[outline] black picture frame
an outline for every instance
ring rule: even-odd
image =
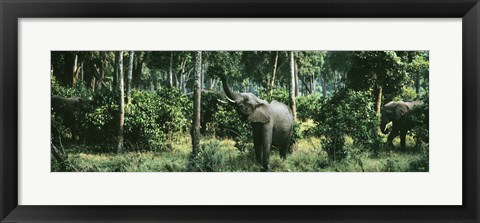
[[[0,66],[1,70],[0,79],[0,216],[1,222],[167,222],[242,222],[246,221],[263,222],[408,222],[479,222],[479,168],[480,158],[478,150],[479,106],[478,100],[480,48],[480,5],[477,0],[365,0],[247,0],[243,1],[233,0],[121,0],[117,1],[101,0],[0,0]],[[399,18],[462,18],[463,64],[462,85],[463,139],[463,205],[459,206],[24,206],[18,205],[18,162],[17,158],[18,138],[18,18],[73,18],[75,17],[99,18],[142,17],[210,17],[214,18],[237,17],[328,17],[339,18],[344,17]]]

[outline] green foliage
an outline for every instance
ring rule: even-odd
[[[412,130],[414,137],[417,142],[417,144],[422,143],[426,143],[428,146],[429,142],[429,96],[428,91],[422,98],[422,100],[424,104],[418,107],[412,112],[408,118],[413,122],[414,122],[414,127]]]
[[[64,125],[64,120],[52,112],[52,142],[57,143],[62,139],[69,157],[63,164],[52,159],[52,171],[115,171],[258,171],[262,168],[254,163],[251,125],[232,105],[218,102],[226,98],[219,93],[202,91],[201,113],[202,148],[196,158],[188,158],[191,152],[190,131],[192,108],[192,99],[186,94],[192,89],[195,51],[136,52],[133,68],[133,90],[125,108],[125,119],[124,134],[126,150],[120,154],[115,153],[119,109],[118,102],[118,93],[114,83],[114,52],[67,52],[70,56],[75,55],[82,72],[75,85],[66,87],[58,84],[70,85],[71,79],[60,80],[67,64],[64,52],[52,52],[52,66],[54,75],[51,81],[51,94],[65,97],[82,97],[86,102],[75,112],[81,141],[73,140],[71,132]],[[301,94],[307,94],[316,88],[314,95],[297,96],[297,115],[299,122],[295,124],[292,140],[293,150],[286,160],[280,158],[277,150],[272,150],[270,163],[272,171],[428,171],[429,156],[428,151],[428,99],[429,51],[297,51],[295,55]],[[276,100],[290,106],[290,65],[287,51],[210,51],[204,53],[202,64],[204,85],[219,90],[219,83],[214,76],[226,75],[235,91],[257,92],[260,98],[269,101]],[[378,123],[373,104],[382,88],[384,101],[395,99],[404,100],[421,98],[426,104],[410,116],[417,124],[408,137],[420,142],[415,150],[404,153],[377,150],[380,146],[380,137],[377,133]],[[164,88],[170,68],[173,72],[173,88]],[[326,98],[321,98],[317,94],[323,85],[326,89]],[[90,86],[97,86],[94,92]],[[59,130],[62,136],[57,138]]]
[[[289,146],[290,150],[289,152],[292,152],[293,146],[301,140],[303,139],[303,135],[300,129],[301,129],[301,123],[299,122],[295,122],[297,123],[294,123],[292,136],[291,141]]]
[[[190,126],[192,103],[187,96],[183,94],[177,89],[168,89],[162,88],[156,91],[132,91],[130,101],[125,108],[125,114],[124,135],[127,146],[137,150],[153,150],[157,151],[165,148],[165,143],[171,141],[175,134],[183,133],[187,132]],[[105,88],[94,92],[84,87],[80,84],[74,88],[65,88],[58,85],[53,77],[52,80],[52,93],[65,97],[76,96],[81,96],[88,99],[84,106],[79,109],[78,114],[79,132],[81,136],[81,140],[87,144],[104,150],[113,149],[116,141],[119,109],[118,102],[118,93]],[[61,126],[61,122],[54,114],[52,122],[56,126]]]
[[[199,153],[196,157],[190,156],[189,159],[189,171],[206,172],[221,172],[254,171],[260,171],[260,167],[254,161],[252,154],[242,153],[227,143],[223,141],[215,140],[208,140],[202,144]]]
[[[170,172],[213,171],[236,172],[256,172],[261,171],[261,166],[256,164],[253,153],[242,153],[235,148],[233,140],[223,140],[204,138],[201,143],[201,149],[196,159],[191,156],[191,142],[186,140],[174,145],[173,150],[156,152],[148,151],[133,151],[122,153],[94,153],[68,147],[68,159],[66,163],[59,163],[52,158],[52,172],[66,171],[75,172]],[[281,159],[277,151],[272,151],[270,158],[270,170],[274,172],[392,172],[423,172],[428,171],[428,149],[423,149],[419,152],[406,153],[394,151],[386,153],[381,153],[377,156],[370,155],[371,151],[363,151],[358,148],[353,148],[352,140],[346,140],[345,146],[351,151],[351,157],[332,163],[325,152],[318,146],[320,138],[307,138],[299,141],[296,149],[285,160]]]
[[[225,103],[219,102],[225,100],[225,96],[215,92],[208,92],[203,94],[202,95],[201,110],[202,114],[202,118],[201,123],[202,127],[206,133],[211,134],[217,137],[237,139],[238,138],[251,138],[251,127],[246,118],[236,111],[236,109],[233,105]]]
[[[312,94],[314,95],[300,96],[296,98],[297,106],[297,118],[302,121],[306,121],[307,119],[311,119],[313,120],[318,114],[322,103],[320,99],[320,95],[316,94]]]
[[[401,94],[396,97],[393,98],[393,101],[408,101],[415,100],[417,97],[417,95],[414,88],[410,87],[404,87],[402,90]]]
[[[81,124],[80,133],[84,142],[89,145],[106,148],[113,148],[113,145],[116,140],[118,126],[117,126],[119,109],[118,102],[115,92],[113,92],[105,88],[94,93],[93,98],[92,98],[81,112],[84,116],[79,120]]]
[[[191,118],[190,113],[192,106],[191,100],[185,95],[176,89],[169,89],[163,88],[154,92],[144,91],[133,91],[131,95],[131,103],[127,104],[126,108],[124,133],[125,139],[137,148],[159,150],[164,149],[165,143],[173,138],[175,133],[185,133],[189,127]]]
[[[378,120],[371,101],[369,92],[355,91],[345,89],[340,91],[322,105],[319,114],[314,120],[318,123],[319,133],[325,137],[322,145],[331,160],[336,161],[346,158],[349,154],[348,150],[345,147],[345,136],[351,136],[355,144],[364,147],[377,148],[380,144],[380,140],[377,133]]]
[[[163,148],[166,136],[162,130],[162,123],[157,122],[161,111],[161,107],[159,102],[159,98],[157,92],[141,91],[133,91],[131,94],[131,103],[127,104],[125,110],[125,119],[124,134],[129,143],[135,145],[135,147],[143,149],[154,148],[155,151],[159,148]]]
[[[415,160],[414,161],[410,163],[410,167],[409,171],[414,172],[428,172],[429,170],[429,147],[427,146],[426,148],[421,150],[420,154],[420,158]]]
[[[274,100],[281,102],[287,105],[287,106],[291,106],[290,100],[289,91],[287,88],[281,87],[282,88],[277,88],[273,89],[271,94],[270,95],[267,89],[261,89],[261,91],[259,93],[258,97],[269,102],[269,103]]]

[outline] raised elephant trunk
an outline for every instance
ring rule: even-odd
[[[221,79],[223,88],[226,95],[230,102],[236,102],[238,99],[238,94],[233,92],[228,85],[226,77],[223,75],[221,75]]]

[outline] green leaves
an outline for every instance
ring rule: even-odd
[[[381,143],[377,133],[378,120],[373,109],[373,103],[370,98],[370,92],[348,90],[344,89],[336,94],[330,99],[323,103],[318,115],[313,118],[318,124],[318,132],[326,138],[322,144],[330,159],[334,161],[341,160],[347,157],[349,153],[345,146],[345,136],[351,136],[355,144],[369,148],[377,149]]]

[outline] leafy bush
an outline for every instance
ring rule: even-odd
[[[297,118],[302,121],[306,121],[307,119],[311,119],[313,120],[316,115],[318,115],[322,103],[320,99],[320,95],[316,94],[312,94],[314,95],[300,96],[296,98],[297,112]]]
[[[393,101],[408,101],[413,100],[417,98],[417,95],[415,89],[411,87],[403,87],[402,90],[401,94],[396,97],[393,98]]]
[[[377,133],[378,120],[374,108],[369,92],[356,91],[344,89],[335,94],[322,105],[318,116],[314,117],[317,123],[319,134],[326,136],[322,146],[327,153],[330,159],[334,161],[341,160],[348,156],[348,151],[345,147],[345,136],[351,136],[356,145],[373,148],[378,148],[380,144],[380,139]]]
[[[423,103],[425,103],[414,110],[409,117],[414,124],[414,128],[412,130],[414,137],[418,144],[419,143],[426,143],[428,148],[429,138],[429,96],[428,91],[422,98]]]
[[[170,143],[176,133],[185,133],[190,125],[192,104],[186,95],[175,89],[160,89],[154,92],[150,91],[133,91],[131,95],[131,99],[130,103],[126,105],[124,134],[127,142],[129,142],[139,149],[145,149],[156,150],[164,148],[166,142]]]
[[[216,92],[207,92],[202,95],[202,109],[201,107],[202,116],[201,125],[204,133],[206,133],[222,138],[229,138],[233,139],[237,142],[236,147],[241,151],[245,151],[248,146],[247,144],[252,143],[252,132],[250,123],[246,119],[245,117],[237,112],[234,106],[229,104],[219,102],[225,100],[224,96]]]
[[[124,134],[126,145],[137,149],[146,150],[154,150],[163,149],[166,144],[165,142],[169,142],[179,133],[185,133],[190,129],[192,105],[191,100],[177,89],[163,88],[154,91],[132,91],[130,101],[125,107],[125,115]],[[118,92],[105,88],[100,89],[95,92],[87,87],[84,83],[80,82],[72,88],[60,86],[54,78],[52,78],[52,95],[58,95],[64,97],[78,96],[86,100],[83,106],[77,111],[77,121],[79,124],[79,133],[83,142],[90,146],[99,147],[103,149],[113,149],[116,141],[119,109],[118,100]],[[61,126],[61,120],[52,113],[52,133],[55,133],[53,126]]]
[[[97,91],[89,101],[81,112],[83,114],[80,120],[81,126],[80,131],[83,139],[87,145],[100,146],[103,148],[113,148],[113,145],[116,140],[117,132],[117,127],[119,108],[116,99],[116,94],[108,89],[104,88]]]
[[[147,149],[151,148],[155,150],[158,148],[163,148],[166,136],[162,130],[162,123],[157,122],[161,108],[158,97],[156,92],[140,91],[133,91],[131,94],[131,102],[125,106],[125,118],[124,135],[128,142],[140,149]]]

